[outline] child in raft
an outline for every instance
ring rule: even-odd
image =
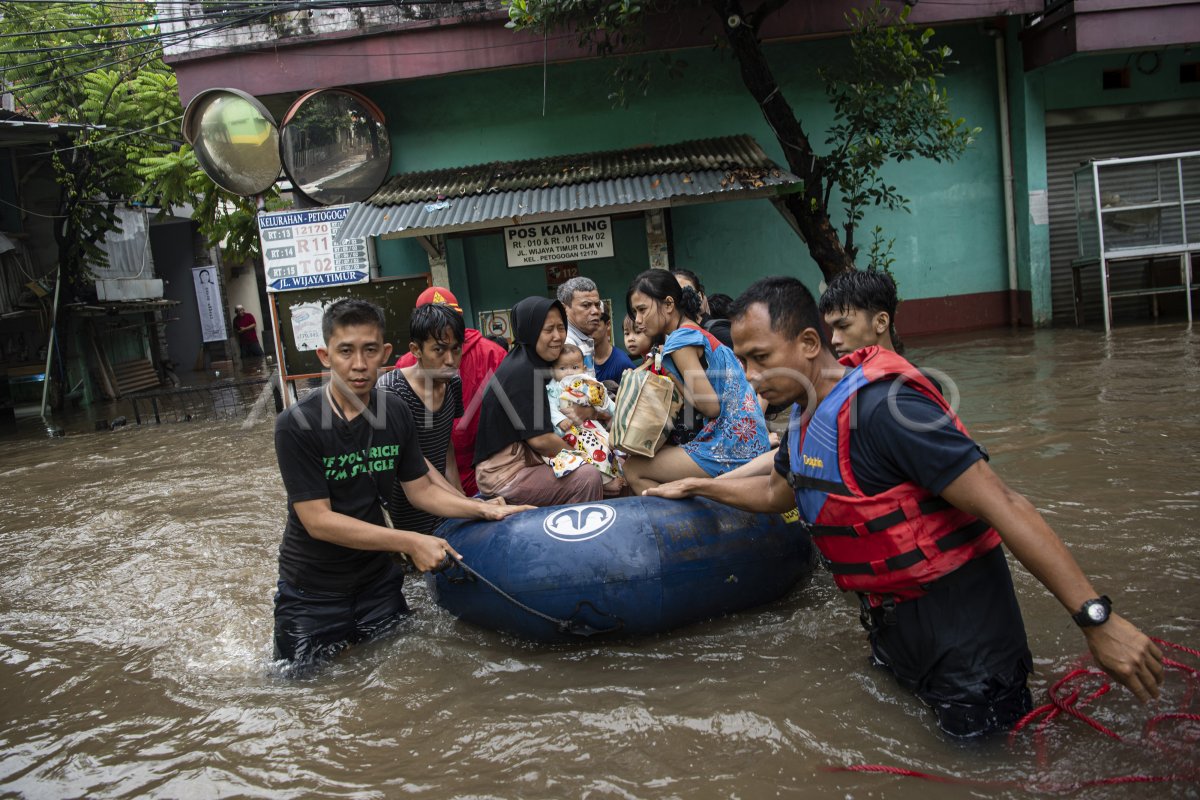
[[[623,338],[626,351],[635,365],[645,358],[650,352],[653,345],[649,338],[644,331],[639,331],[636,326],[632,317],[626,316],[623,322]]]
[[[563,450],[550,461],[556,477],[563,477],[585,463],[590,463],[605,476],[605,492],[612,494],[625,485],[620,477],[609,446],[609,434],[602,421],[610,419],[615,410],[615,405],[604,386],[584,371],[582,350],[567,342],[553,365],[553,379],[547,383],[551,421],[559,434],[573,449]],[[564,413],[572,408],[580,422],[576,423]]]

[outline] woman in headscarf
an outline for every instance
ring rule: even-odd
[[[591,465],[584,465],[558,479],[542,457],[552,458],[569,445],[556,433],[551,419],[546,385],[552,376],[552,364],[558,358],[566,338],[566,315],[562,303],[544,297],[531,297],[518,302],[512,309],[513,348],[496,371],[484,395],[475,452],[476,476],[480,491],[485,495],[502,497],[508,502],[543,506],[595,501],[603,496],[603,475]]]

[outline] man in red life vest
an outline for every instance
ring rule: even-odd
[[[473,465],[475,445],[479,422],[479,412],[483,389],[507,353],[504,348],[484,338],[480,331],[466,327],[463,341],[462,358],[459,368],[465,412],[452,429],[452,440],[459,477],[464,492],[469,498],[478,492]],[[418,296],[415,307],[430,303],[445,304],[461,314],[461,309],[454,294],[444,287],[432,286]],[[395,362],[398,369],[415,365],[416,359],[412,353],[406,353]]]
[[[1031,702],[1025,682],[1032,662],[1002,544],[1053,593],[1081,627],[1096,662],[1143,701],[1157,696],[1163,679],[1162,652],[1136,627],[1111,611],[1110,599],[1099,596],[1060,540],[1030,502],[1007,487],[988,465],[985,452],[970,437],[935,387],[902,357],[876,346],[857,350],[839,361],[830,352],[811,293],[795,278],[776,277],[758,280],[734,304],[731,314],[735,350],[756,390],[772,404],[799,404],[771,475],[732,479],[683,479],[646,492],[674,498],[705,496],[746,510],[782,512],[798,507],[840,588],[858,593],[874,659],[934,709],[940,727],[952,736],[967,738],[1005,730],[1027,712]]]

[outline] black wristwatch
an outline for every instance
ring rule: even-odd
[[[1089,600],[1083,603],[1079,611],[1071,616],[1079,627],[1092,627],[1101,625],[1108,621],[1111,613],[1111,599],[1105,595],[1098,598]]]

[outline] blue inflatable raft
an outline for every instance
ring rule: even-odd
[[[646,497],[628,497],[610,501],[544,508],[519,514],[499,522],[450,521],[437,530],[462,556],[462,562],[426,578],[437,603],[465,622],[540,642],[578,640],[579,636],[652,634],[770,602],[784,595],[813,570],[813,546],[795,515],[749,513],[703,499],[680,501]]]

